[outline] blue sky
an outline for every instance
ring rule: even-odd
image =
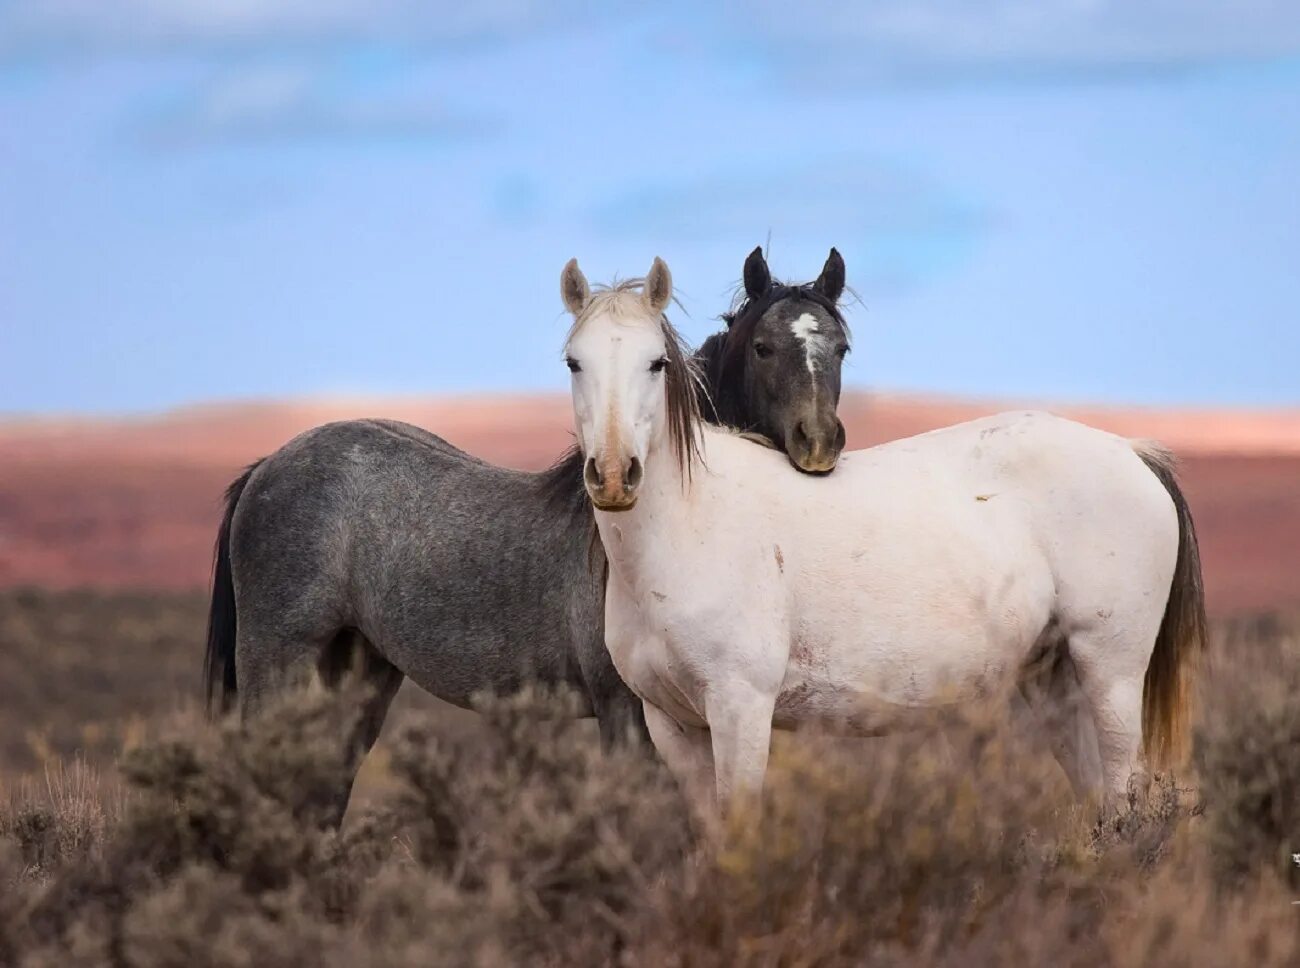
[[[482,0],[473,4],[390,0],[0,0],[0,412],[137,412],[200,400],[346,392],[449,393],[565,387],[558,271],[575,254],[592,280],[642,273],[656,253],[669,262],[688,313],[675,320],[693,342],[713,331],[750,248],[769,239],[773,271],[802,281],[816,275],[830,245],[840,247],[861,302],[849,311],[857,339],[846,380],[864,387],[1122,403],[1300,404],[1300,6],[1289,0],[1112,0],[661,3]]]

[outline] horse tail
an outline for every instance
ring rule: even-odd
[[[239,500],[252,474],[263,461],[259,460],[251,465],[227,487],[224,496],[224,510],[214,550],[213,584],[208,623],[204,675],[204,689],[210,715],[216,698],[219,712],[226,712],[232,705],[237,692],[235,653],[237,625],[236,603],[230,555],[230,535],[232,520]]]
[[[1143,749],[1149,765],[1154,769],[1166,768],[1178,762],[1186,754],[1193,699],[1194,674],[1207,645],[1207,625],[1202,571],[1195,528],[1190,509],[1175,476],[1175,458],[1167,449],[1149,442],[1134,442],[1134,450],[1163,486],[1173,502],[1178,519],[1178,552],[1169,594],[1153,652],[1145,675],[1143,693]]]

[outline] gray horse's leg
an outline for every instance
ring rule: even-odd
[[[652,748],[651,738],[646,724],[644,708],[641,699],[624,687],[609,694],[592,696],[593,711],[598,720],[602,749],[607,752],[616,748],[626,746]]]
[[[238,705],[241,719],[248,722],[290,691],[307,687],[317,677],[320,657],[340,631],[337,627],[329,627],[323,631],[299,629],[264,629],[246,618],[246,612],[241,610],[235,652]]]
[[[324,637],[320,634],[260,636],[256,630],[240,626],[236,652],[241,717],[247,721],[291,689],[305,687],[315,680],[333,690],[355,675],[367,688],[362,712],[350,734],[339,738],[347,780],[329,809],[329,820],[335,827],[342,823],[358,769],[380,734],[388,709],[405,676],[379,653],[359,631],[350,628],[338,629]]]
[[[361,714],[351,734],[346,741],[345,754],[347,758],[348,777],[346,787],[341,790],[335,805],[334,824],[339,825],[343,820],[359,768],[379,737],[389,709],[405,677],[399,669],[377,651],[365,636],[355,630],[345,630],[321,657],[321,678],[327,687],[337,688],[347,676],[356,676],[365,685],[366,693]]]

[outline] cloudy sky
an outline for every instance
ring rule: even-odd
[[[831,244],[843,251],[860,302],[849,311],[857,338],[848,382],[883,389],[1150,403],[1300,404],[1300,5],[1291,0],[803,0],[797,3],[335,0],[0,0],[0,412],[143,411],[199,400],[348,392],[445,393],[565,387],[558,271],[575,254],[592,279],[643,273],[656,253],[669,262],[688,314],[675,319],[694,342],[714,329],[749,249],[767,241],[775,273],[800,280],[815,276]]]

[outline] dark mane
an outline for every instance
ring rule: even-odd
[[[574,516],[583,515],[589,517],[590,499],[583,482],[583,470],[584,456],[576,442],[566,450],[547,468],[537,475],[539,489],[545,498],[548,506],[557,513],[567,513]]]
[[[708,393],[701,391],[698,403],[706,419],[714,423],[745,429],[744,380],[742,376],[747,357],[746,351],[751,342],[758,323],[774,305],[789,299],[811,302],[827,312],[843,329],[846,339],[851,339],[851,331],[836,302],[825,295],[812,282],[800,285],[772,282],[762,294],[750,297],[740,290],[732,309],[720,316],[728,328],[709,337],[697,351],[695,359],[705,378]]]
[[[594,574],[599,569],[603,577],[607,577],[608,564],[598,533],[589,495],[583,482],[584,456],[576,442],[558,457],[554,463],[537,475],[538,487],[548,507],[559,516],[566,515],[586,528],[588,536],[588,564]]]

